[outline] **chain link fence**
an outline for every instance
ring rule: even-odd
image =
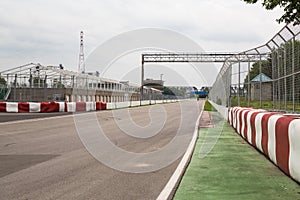
[[[300,112],[300,26],[289,24],[280,30],[273,38],[263,45],[237,54],[228,59],[224,63],[210,92],[209,99],[215,103],[226,107],[237,106],[242,106],[292,112]]]

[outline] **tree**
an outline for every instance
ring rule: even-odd
[[[298,0],[263,0],[262,4],[267,10],[271,10],[278,6],[281,7],[283,7],[285,12],[284,13],[277,21],[280,23],[282,22],[289,23],[293,22],[295,24],[300,24],[300,22],[296,19],[300,19],[300,12],[299,14],[300,8],[300,1]],[[254,4],[258,2],[258,0],[243,0],[246,2],[250,4]]]
[[[4,78],[0,77],[0,85],[6,85],[6,80]]]
[[[199,90],[204,91],[208,94],[209,94],[209,89],[210,91],[209,87],[205,86],[204,86]]]
[[[268,76],[268,77],[272,78],[272,66],[270,61],[268,60],[263,60],[261,63],[261,72]],[[252,66],[250,70],[250,81],[258,75],[259,75],[260,69],[259,70],[260,66],[259,68],[259,62],[255,62]],[[248,76],[249,74],[245,77],[244,82],[244,83],[248,83]]]
[[[174,96],[175,95],[172,90],[168,87],[164,87],[163,90],[162,94],[165,95],[170,95]]]
[[[250,70],[250,73],[248,73],[244,80],[244,87],[241,87],[239,90],[240,92],[243,91],[243,93],[248,90],[248,87],[250,83],[248,81],[248,76],[250,76],[250,81],[258,75],[260,74],[260,67],[259,62],[255,62],[252,66]],[[262,60],[261,65],[261,72],[268,76],[268,77],[273,78],[272,75],[272,65],[270,60]]]

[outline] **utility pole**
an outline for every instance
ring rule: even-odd
[[[164,74],[160,74],[160,78],[161,82],[163,79],[162,78]]]

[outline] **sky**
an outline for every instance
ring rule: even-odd
[[[236,52],[243,51],[264,44],[278,31],[285,25],[275,22],[284,12],[280,8],[270,11],[265,10],[260,3],[254,4],[247,4],[241,0],[150,0],[146,1],[130,0],[53,0],[49,1],[33,0],[0,0],[0,71],[32,62],[44,65],[55,65],[62,64],[68,70],[77,71],[79,56],[79,32],[84,30],[84,52],[87,62],[94,57],[101,57],[106,50],[104,44],[108,44],[112,51],[125,46],[131,46],[132,41],[128,41],[125,36],[135,35],[137,30],[146,30],[147,34],[142,31],[137,35],[145,40],[152,37],[152,30],[162,30],[163,36],[159,38],[161,42],[165,42],[164,38],[171,41],[168,35],[174,35],[174,41],[177,45],[177,49],[171,49],[173,51]],[[211,85],[214,80],[220,65],[204,64],[200,66],[167,64],[154,66],[148,66],[146,72],[146,78],[159,78],[161,73],[166,83],[170,85],[205,84]],[[154,44],[141,42],[140,46],[134,46],[130,49],[123,48],[128,52],[117,52],[109,70],[106,66],[98,66],[102,63],[91,65],[87,65],[87,71],[102,71],[104,77],[120,80],[127,79],[138,84],[140,77],[140,54],[151,47],[151,51],[156,51],[161,48],[153,37]],[[188,42],[186,44],[197,44],[198,48],[189,48],[180,44],[179,40]],[[112,41],[123,38],[120,42],[121,47],[109,45]],[[208,75],[201,68],[216,68]],[[171,50],[163,47],[164,52]],[[198,74],[194,78],[191,74]],[[101,56],[96,52],[102,52]],[[143,38],[143,34],[148,36]]]

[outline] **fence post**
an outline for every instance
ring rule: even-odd
[[[276,59],[276,55],[275,50],[273,53],[272,51],[271,58],[272,56],[272,61],[271,65],[272,69],[272,87],[273,95],[272,93],[273,97],[272,99],[273,101],[273,109],[275,109],[275,79],[274,81],[275,77],[275,71]]]
[[[237,90],[238,94],[238,106],[240,106],[240,61],[239,59],[238,66],[238,92]]]
[[[232,65],[231,63],[228,70],[230,71],[228,71],[229,77],[228,79],[230,80],[228,80],[229,92],[228,107],[230,108],[232,105],[232,101],[231,103],[232,99],[232,93],[231,95],[232,91]]]
[[[27,98],[27,101],[31,99],[32,99],[32,77],[33,79],[32,74],[32,69],[30,69],[30,70],[29,74],[30,72],[29,78],[28,82],[29,80],[29,98]]]
[[[286,111],[287,109],[287,82],[286,78],[287,80],[286,74],[287,76],[286,70],[287,66],[286,65],[287,60],[286,59],[286,49],[284,45],[283,50],[283,65],[284,81],[284,106]]]
[[[141,81],[140,96],[140,107],[142,104],[144,92],[144,87],[143,89],[144,85],[143,86],[144,78],[144,55],[142,55],[141,71]]]
[[[17,80],[17,74],[15,74],[14,85],[14,95],[13,100],[15,103],[16,99],[16,94]]]
[[[262,64],[261,55],[259,55],[259,69],[260,83],[260,108],[262,108]]]
[[[280,77],[279,79],[280,75],[280,49],[278,49],[277,58],[277,76],[278,74],[277,81],[278,90],[277,94],[278,92],[278,98],[277,96],[278,102],[278,108],[280,111],[281,107],[281,98],[280,83]]]
[[[251,95],[250,97],[251,93],[250,91],[251,91],[250,76],[250,60],[248,57],[248,86],[247,90],[248,88],[247,94],[248,92],[248,107],[250,107],[250,101]]]
[[[47,84],[46,86],[47,80],[47,75],[45,75],[44,82],[44,90],[43,88],[44,92],[44,99],[43,97],[44,101],[47,101]]]
[[[293,103],[292,101],[293,108],[292,110],[293,110],[294,113],[295,111],[295,41],[296,43],[295,39],[295,35],[292,40],[292,74],[293,72],[292,79],[292,97],[293,101],[292,99]]]

